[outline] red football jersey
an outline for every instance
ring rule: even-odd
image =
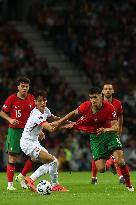
[[[108,102],[103,100],[103,104],[100,110],[94,114],[92,112],[92,106],[90,101],[87,101],[83,103],[78,107],[78,112],[83,116],[75,123],[77,124],[73,127],[75,128],[82,131],[92,133],[96,133],[96,131],[97,129],[102,127],[105,128],[110,128],[111,126],[111,122],[112,120],[117,118],[116,113],[114,107],[111,103]]]
[[[9,127],[12,128],[24,128],[24,127],[29,116],[31,111],[35,106],[34,100],[34,96],[30,94],[27,95],[26,99],[23,100],[23,99],[18,98],[16,94],[13,94],[9,96],[6,100],[2,108],[2,111],[6,112],[12,119],[17,119],[19,122],[20,123],[16,126],[15,126],[11,124],[9,124]]]
[[[112,104],[114,106],[117,116],[117,117],[123,113],[122,103],[118,100],[114,98],[113,97]]]

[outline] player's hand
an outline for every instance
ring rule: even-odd
[[[11,124],[15,126],[19,124],[19,121],[16,119],[10,119],[9,123],[10,121],[10,125]]]
[[[51,126],[58,127],[59,126],[61,122],[58,120],[56,121],[54,121],[50,123]]]
[[[45,139],[45,135],[43,131],[42,130],[39,134],[38,140],[41,141],[44,139]]]
[[[96,130],[97,134],[98,135],[99,135],[105,132],[105,129],[103,128],[99,128]]]
[[[69,129],[73,128],[73,126],[77,123],[75,122],[71,122],[67,124],[60,127],[63,128]]]

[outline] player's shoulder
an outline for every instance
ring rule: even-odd
[[[121,104],[121,101],[119,99],[115,98],[113,98],[112,103],[113,104]]]
[[[91,102],[88,100],[86,101],[84,101],[81,105],[86,107],[90,106]]]
[[[18,98],[17,97],[16,93],[14,93],[10,95],[7,97],[7,100],[14,101]]]
[[[33,99],[34,101],[34,95],[29,93],[28,96],[29,99]]]
[[[31,114],[35,116],[38,115],[40,115],[40,112],[36,107],[32,109]]]
[[[51,113],[50,109],[47,107],[45,107],[45,112],[47,113]]]
[[[106,108],[110,109],[114,109],[114,106],[109,102],[105,100],[103,100],[103,106]]]

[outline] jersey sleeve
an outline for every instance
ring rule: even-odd
[[[12,107],[12,98],[13,97],[9,96],[4,103],[4,105],[2,107],[2,111],[7,112],[7,113],[10,112],[10,111]]]
[[[52,115],[51,111],[46,107],[47,118],[50,118]]]
[[[87,101],[79,105],[78,109],[78,113],[81,115],[84,115],[82,114],[86,113],[86,111],[87,111],[89,106],[89,102]]]
[[[42,126],[43,123],[47,121],[42,117],[44,116],[38,116],[36,119],[36,124],[39,124],[37,125]]]
[[[31,119],[31,120],[33,123],[34,124],[40,126],[46,121],[40,113],[34,108],[31,113],[30,115]]]

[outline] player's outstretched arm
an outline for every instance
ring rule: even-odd
[[[72,129],[76,123],[77,122],[69,122],[65,124],[60,126],[59,128],[62,129],[63,128],[68,129]]]
[[[48,123],[47,121],[45,122],[41,125],[42,127],[50,132],[55,132],[59,127],[61,123],[59,123],[56,125],[52,125],[52,123]]]
[[[51,124],[55,126],[57,125],[57,126],[62,124],[68,120],[73,119],[73,118],[78,116],[79,115],[78,110],[77,108],[76,110],[72,111],[60,119],[60,120],[52,122]]]

